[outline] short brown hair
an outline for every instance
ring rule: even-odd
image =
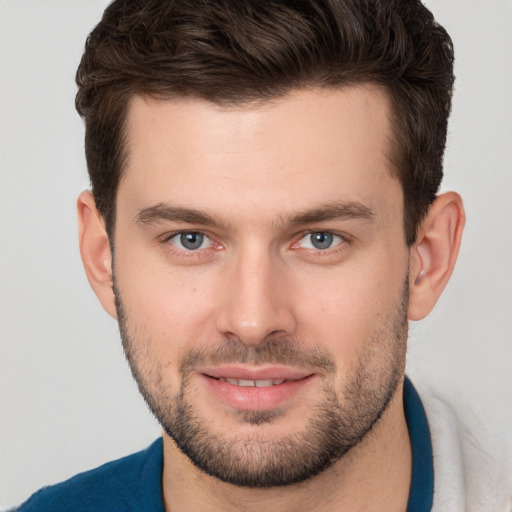
[[[226,105],[238,104],[280,96],[291,90],[309,87],[336,87],[364,82],[377,83],[386,89],[392,102],[394,139],[394,165],[404,193],[404,227],[407,244],[414,243],[417,228],[435,197],[443,175],[442,166],[453,85],[453,48],[451,39],[420,0],[114,0],[106,9],[100,22],[89,35],[76,77],[78,88],[75,107],[86,122],[85,150],[94,199],[111,235],[114,230],[116,195],[126,156],[124,129],[128,100],[136,94],[165,98],[191,96]]]

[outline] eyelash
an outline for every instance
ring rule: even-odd
[[[350,239],[346,236],[332,231],[316,229],[318,230],[309,230],[300,234],[290,246],[291,249],[303,249],[307,251],[309,255],[317,257],[323,257],[333,255],[344,251],[350,243]],[[168,234],[163,240],[169,250],[174,253],[182,257],[201,257],[205,255],[205,251],[218,250],[223,248],[222,244],[215,241],[212,237],[205,233],[200,231],[190,230],[192,231],[179,231]],[[306,248],[300,247],[299,243],[311,234],[329,234],[340,241],[333,246],[324,249]],[[176,247],[171,241],[175,237],[188,234],[199,235],[208,239],[210,243],[207,247],[194,250],[185,248],[181,249]]]
[[[204,255],[204,251],[213,249],[217,250],[222,248],[221,244],[213,240],[210,236],[203,232],[199,231],[192,230],[190,231],[180,231],[168,234],[163,240],[169,250],[183,257],[195,257]],[[207,247],[203,248],[199,248],[195,250],[185,248],[181,249],[176,246],[172,243],[172,239],[183,235],[199,235],[207,239],[211,242]]]
[[[301,233],[297,239],[291,246],[292,249],[302,249],[307,252],[309,258],[326,258],[339,256],[346,251],[351,243],[351,239],[347,235],[323,229],[314,229]],[[299,247],[300,242],[305,238],[313,234],[320,234],[318,233],[329,234],[338,239],[339,239],[339,243],[323,250],[319,249]]]
[[[346,240],[345,237],[341,235],[331,231],[325,230],[312,230],[302,234],[298,241],[293,244],[294,246],[298,246],[299,243],[308,237],[312,235],[330,235],[333,239],[333,247],[337,247],[347,241]],[[324,250],[317,248],[315,252],[325,252],[330,250],[332,246],[328,246]],[[335,242],[338,240],[338,243]]]

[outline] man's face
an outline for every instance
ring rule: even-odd
[[[223,108],[198,100],[154,101],[135,97],[130,104],[127,127],[129,156],[118,192],[115,237],[115,285],[119,320],[125,349],[140,390],[171,439],[203,471],[237,485],[265,487],[299,482],[330,466],[370,433],[401,385],[405,359],[409,253],[404,241],[402,192],[389,164],[389,106],[385,93],[374,86],[341,89],[298,91],[274,101],[251,107]]]

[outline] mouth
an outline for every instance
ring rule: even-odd
[[[222,382],[226,382],[233,385],[243,387],[249,387],[264,388],[278,385],[282,384],[286,382],[293,382],[293,380],[285,379],[265,379],[257,380],[239,379],[227,377],[221,377],[217,379]]]
[[[227,405],[238,410],[271,410],[282,406],[286,403],[295,400],[315,379],[315,374],[307,371],[283,367],[255,368],[228,366],[203,369],[198,374],[211,398],[215,398]]]

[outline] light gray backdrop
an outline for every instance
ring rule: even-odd
[[[0,469],[0,506],[14,505],[36,489],[146,446],[160,433],[136,389],[123,357],[115,322],[103,312],[86,281],[78,253],[74,198],[88,185],[83,154],[83,127],[74,110],[74,76],[86,35],[100,17],[106,0],[0,0]],[[510,429],[512,405],[512,125],[512,6],[511,0],[464,1],[460,0],[431,0],[426,2],[452,35],[456,47],[458,79],[446,158],[444,190],[455,189],[464,196],[468,220],[458,267],[434,313],[426,321],[411,326],[409,372],[416,381],[428,381],[457,405],[461,415],[482,422],[484,447],[493,455],[505,454],[502,444]]]

